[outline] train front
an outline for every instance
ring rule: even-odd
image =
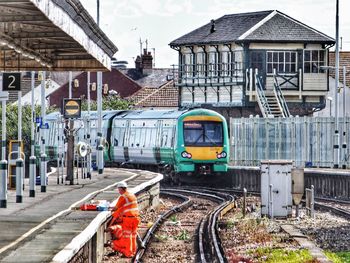
[[[195,109],[184,114],[179,118],[178,129],[178,137],[176,153],[176,166],[175,168],[177,173],[191,175],[212,175],[227,172],[229,157],[229,145],[227,124],[225,118],[214,111],[202,109]]]

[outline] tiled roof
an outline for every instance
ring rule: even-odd
[[[278,11],[268,10],[270,11],[265,11],[249,13],[226,15],[215,20],[215,30],[212,34],[211,31],[212,24],[209,23],[175,40],[170,43],[170,46],[192,45],[205,44],[230,43],[237,41],[270,41],[293,42],[317,42],[333,44],[335,40],[322,33],[286,15]]]
[[[146,74],[146,72],[145,71],[143,75],[140,70],[134,68],[132,69],[120,69],[118,70],[127,76],[134,81],[139,85],[142,87],[154,88],[158,88],[162,86],[170,80],[171,79],[168,78],[173,76],[173,70],[169,68],[158,68],[148,69]]]
[[[255,30],[244,38],[245,41],[262,41],[285,42],[305,42],[310,43],[314,42],[321,43],[326,43],[324,42],[331,44],[335,41],[330,37],[300,22],[282,13],[279,12]]]
[[[226,15],[222,17],[215,20],[215,32],[211,33],[211,22],[171,42],[169,46],[177,46],[187,44],[200,44],[223,43],[227,43],[235,41],[240,36],[256,24],[267,16],[274,11],[265,11],[261,12],[247,13]]]
[[[31,80],[26,79],[22,79],[21,84],[22,97],[26,95],[27,93],[31,91]],[[8,102],[14,102],[18,100],[18,91],[9,91],[9,98]],[[41,82],[36,80],[35,83],[35,87],[41,83]]]
[[[157,89],[151,88],[144,88],[137,92],[137,93],[130,97],[134,101],[135,108],[150,107],[161,107],[174,108],[178,107],[178,89],[173,85],[173,81],[170,82],[161,87]]]

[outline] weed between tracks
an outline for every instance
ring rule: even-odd
[[[299,262],[314,263],[318,262],[311,255],[308,250],[300,248],[297,243],[290,239],[288,235],[281,231],[278,223],[272,221],[266,218],[261,218],[254,213],[249,214],[244,218],[240,210],[238,208],[237,210],[226,214],[224,219],[220,223],[220,235],[227,258],[229,263],[247,262],[245,263],[262,262],[280,262],[295,263]]]

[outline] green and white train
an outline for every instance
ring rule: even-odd
[[[224,117],[214,111],[205,109],[189,109],[185,110],[143,110],[115,111],[103,112],[103,134],[107,142],[104,151],[104,159],[106,164],[128,167],[156,169],[175,181],[182,175],[218,174],[227,172],[229,157],[229,144],[227,123]],[[91,145],[93,150],[92,155],[94,160],[96,155],[96,129],[97,117],[96,112],[91,112]],[[46,150],[51,148],[50,152],[57,153],[54,149],[57,144],[57,138],[50,138],[50,134],[57,135],[50,131],[47,140]],[[84,128],[77,131],[76,141],[84,141]],[[47,114],[46,121],[50,123],[58,113]],[[57,158],[53,155],[49,155],[49,159]]]

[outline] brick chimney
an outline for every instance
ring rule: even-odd
[[[142,63],[140,55],[139,57],[138,55],[135,61],[135,68],[140,71],[142,71]]]
[[[135,61],[135,68],[141,72],[143,74],[147,75],[152,73],[153,63],[153,58],[151,54],[151,52],[147,52],[147,49],[144,49],[143,52],[142,56],[137,56],[136,60]]]
[[[153,65],[153,58],[151,54],[151,52],[147,52],[146,48],[145,50],[144,48],[144,52],[142,56],[142,61],[143,69],[152,69]]]

